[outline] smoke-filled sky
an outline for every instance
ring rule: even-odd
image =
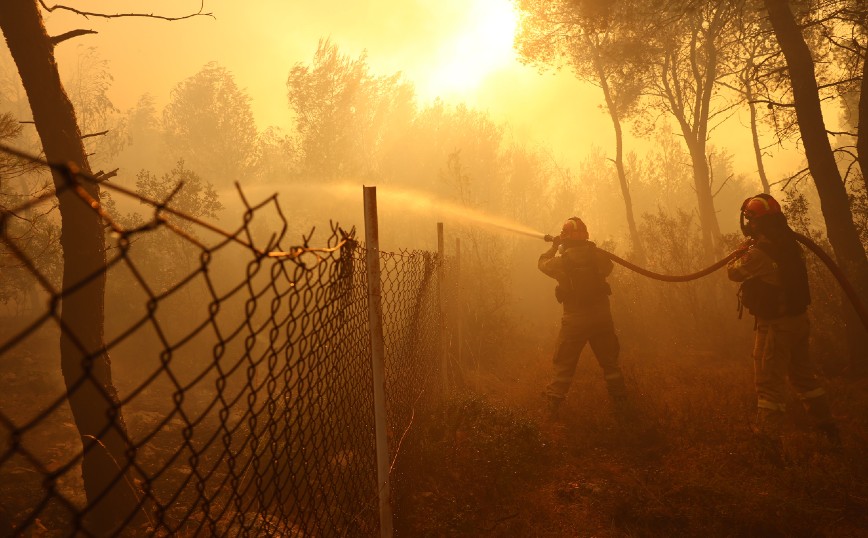
[[[421,103],[440,97],[451,102],[462,101],[491,113],[496,120],[509,122],[513,134],[521,139],[529,137],[552,148],[555,156],[573,165],[594,145],[610,149],[611,126],[600,106],[602,99],[598,88],[577,81],[568,69],[540,74],[536,68],[522,65],[511,47],[516,20],[510,0],[371,0],[255,1],[206,0],[204,10],[215,15],[172,22],[153,19],[86,19],[57,10],[46,18],[50,33],[57,34],[75,28],[95,29],[99,35],[81,37],[58,46],[59,63],[73,62],[82,46],[95,46],[110,63],[115,83],[110,97],[122,111],[133,105],[142,93],[149,92],[163,105],[174,85],[199,71],[204,64],[213,60],[229,69],[251,97],[254,113],[260,128],[275,125],[288,128],[291,120],[286,94],[286,78],[291,67],[298,62],[310,63],[319,39],[327,36],[352,58],[366,51],[372,71],[383,76],[400,71],[414,84]],[[104,2],[75,0],[76,9],[116,13],[142,11],[175,17],[197,11],[199,4],[194,1],[113,2],[109,9]],[[748,133],[737,116],[711,142],[726,147],[736,155],[736,172],[750,175],[754,169]],[[793,153],[766,163],[773,174],[799,169],[800,156]],[[641,148],[641,141],[633,141],[626,150]]]

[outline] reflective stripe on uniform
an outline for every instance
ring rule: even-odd
[[[781,411],[786,411],[786,405],[782,403],[779,403],[766,400],[760,399],[757,404],[759,408],[774,410]]]
[[[810,391],[798,394],[799,399],[804,400],[812,399],[817,397],[824,396],[826,393],[823,387],[819,387]]]

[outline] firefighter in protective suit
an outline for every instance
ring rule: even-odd
[[[729,263],[727,268],[729,279],[741,283],[739,295],[742,306],[755,316],[755,340],[753,352],[758,409],[756,426],[759,433],[779,444],[785,413],[787,378],[817,428],[835,445],[840,444],[838,431],[831,414],[827,396],[820,379],[819,372],[809,353],[809,320],[806,312],[810,299],[807,271],[802,251],[790,228],[778,202],[768,194],[759,194],[744,201],[741,210],[742,231],[750,238],[742,245],[745,254]]]
[[[611,290],[606,280],[613,268],[613,262],[598,250],[590,240],[586,226],[578,217],[572,217],[564,223],[559,236],[545,238],[552,240],[553,246],[539,257],[538,266],[543,273],[557,280],[556,297],[563,306],[563,316],[553,361],[553,377],[545,392],[550,416],[555,417],[572,381],[581,352],[585,345],[589,343],[603,371],[609,394],[617,416],[622,417],[627,411],[627,392],[618,361],[620,349],[610,310],[609,297]]]

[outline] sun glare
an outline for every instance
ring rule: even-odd
[[[424,93],[428,93],[431,97],[453,95],[466,96],[477,88],[488,74],[509,64],[514,59],[513,44],[514,33],[517,25],[517,16],[510,0],[478,0],[468,5],[469,15],[465,20],[457,25],[455,33],[442,44],[426,79],[419,82]]]

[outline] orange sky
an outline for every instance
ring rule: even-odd
[[[578,161],[594,145],[611,148],[611,127],[600,107],[601,97],[597,88],[577,82],[568,71],[543,74],[518,63],[510,46],[510,31],[515,22],[508,0],[316,0],[296,1],[260,0],[253,2],[206,0],[205,9],[216,16],[171,22],[148,19],[87,20],[57,11],[48,17],[49,32],[58,33],[74,28],[98,29],[99,35],[82,37],[58,46],[59,64],[72,61],[81,46],[95,46],[110,63],[114,79],[112,98],[119,109],[129,108],[143,92],[151,92],[162,105],[173,86],[213,60],[231,70],[253,99],[254,114],[261,128],[272,124],[288,128],[291,118],[287,103],[285,82],[290,68],[297,62],[309,62],[320,37],[330,37],[345,53],[355,57],[366,50],[372,70],[385,75],[400,71],[415,84],[422,102],[439,96],[451,101],[461,100],[491,113],[496,119],[510,122],[515,134],[547,144],[570,165]],[[754,169],[748,132],[735,121],[712,142],[735,153],[738,172],[750,174]],[[193,1],[152,0],[147,3],[147,11],[176,16],[198,10],[199,4]],[[799,156],[790,155],[768,162],[772,174],[799,169]],[[80,9],[105,10],[105,2],[76,0],[72,5]],[[140,2],[115,2],[112,12],[141,10]],[[632,148],[641,148],[642,141],[632,141]]]

